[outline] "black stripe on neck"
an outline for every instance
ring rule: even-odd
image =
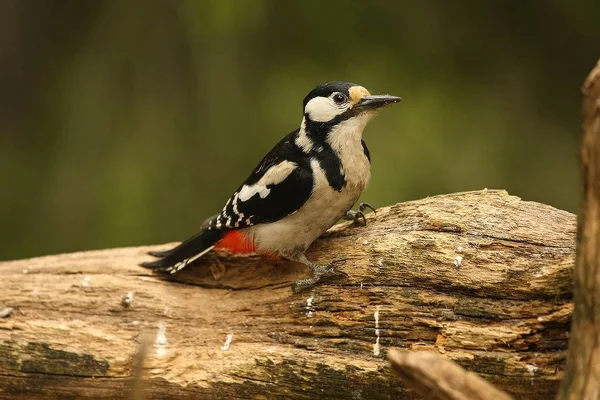
[[[308,156],[317,160],[324,172],[329,185],[335,190],[339,192],[345,187],[346,181],[344,173],[342,169],[342,164],[339,156],[332,148],[326,140],[333,127],[338,123],[342,121],[334,122],[337,117],[333,120],[328,122],[319,122],[311,121],[307,115],[305,115],[305,133],[312,143],[311,149],[308,153]]]

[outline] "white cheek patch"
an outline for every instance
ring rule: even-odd
[[[283,181],[293,172],[296,167],[296,163],[289,161],[284,161],[270,168],[269,168],[260,180],[256,184],[243,186],[238,195],[240,201],[245,202],[257,194],[264,199],[269,195],[271,189],[267,188],[267,185],[275,185],[280,183]]]
[[[326,122],[331,120],[345,111],[347,107],[340,108],[333,103],[331,99],[323,97],[315,97],[309,101],[306,105],[305,109],[305,113],[309,115],[310,119],[317,122]]]

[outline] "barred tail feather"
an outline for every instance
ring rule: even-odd
[[[205,254],[213,248],[216,242],[220,240],[222,236],[222,232],[217,230],[203,230],[172,249],[165,251],[149,252],[149,254],[161,258],[154,261],[141,263],[140,265],[147,268],[161,269],[171,273],[174,273],[182,269],[190,263]]]

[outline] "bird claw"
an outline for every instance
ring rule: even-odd
[[[344,219],[352,221],[356,224],[360,226],[366,226],[367,224],[366,218],[364,212],[365,210],[370,209],[373,213],[377,213],[370,203],[359,203],[359,211],[351,210],[347,211],[344,217]]]
[[[366,226],[366,218],[363,212],[359,211],[350,210],[345,213],[344,219],[352,221],[356,224],[362,226]]]
[[[314,286],[324,278],[335,277],[343,277],[347,278],[348,274],[336,268],[332,265],[319,265],[315,264],[310,266],[314,274],[309,278],[302,279],[295,281],[292,285],[292,289],[294,293],[298,293]]]
[[[314,274],[319,276],[322,277],[337,276],[341,276],[348,277],[348,274],[338,269],[329,263],[328,265],[316,265],[313,269]]]
[[[369,209],[374,213],[376,214],[376,209],[369,203],[360,203],[359,205],[359,209],[362,213],[363,212],[367,209]]]

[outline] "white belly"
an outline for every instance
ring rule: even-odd
[[[312,242],[333,225],[355,204],[370,179],[370,164],[360,147],[360,157],[354,157],[353,165],[344,167],[346,183],[341,192],[335,191],[328,183],[324,173],[317,161],[313,160],[311,164],[314,179],[313,194],[305,204],[296,212],[276,222],[258,225],[248,229],[248,233],[253,240],[257,249],[262,252],[277,253],[286,257],[292,257],[305,251]]]

